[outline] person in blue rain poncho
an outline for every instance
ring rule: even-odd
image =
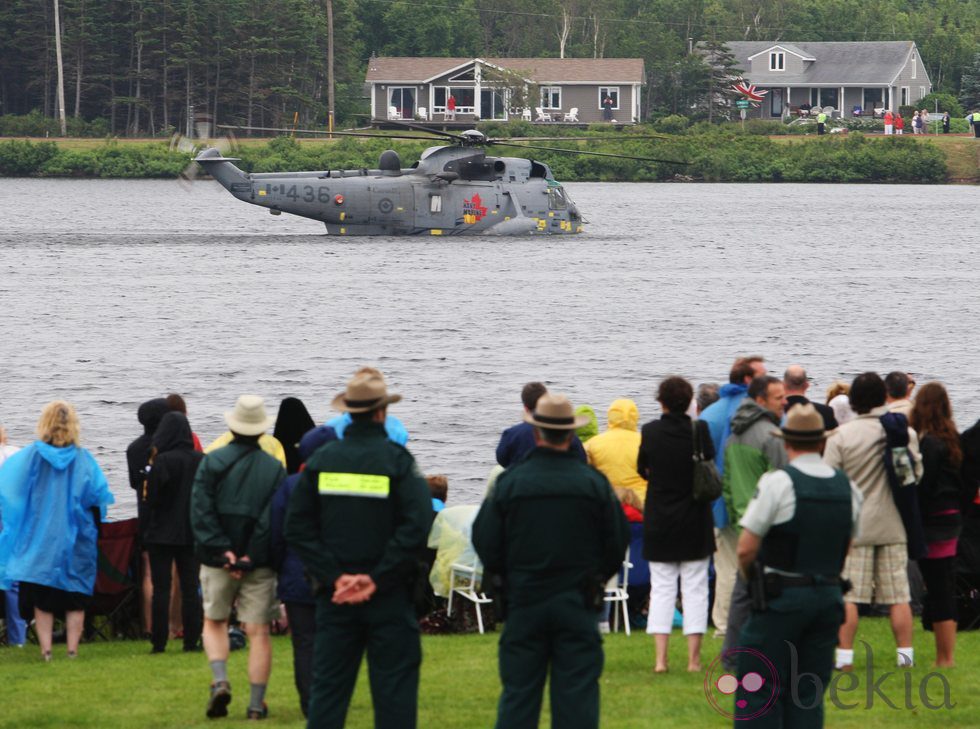
[[[79,445],[79,421],[74,409],[68,402],[54,401],[44,408],[37,426],[38,440],[8,458],[0,472],[0,514],[3,524],[0,534],[0,590],[19,580],[22,600],[26,598],[34,607],[35,625],[43,658],[50,661],[54,614],[65,614],[67,632],[68,657],[76,656],[84,619],[84,610],[93,591],[96,577],[98,525],[105,516],[105,507],[114,501],[103,473],[92,455]]]

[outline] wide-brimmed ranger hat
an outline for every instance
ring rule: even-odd
[[[572,403],[565,395],[559,394],[546,393],[538,399],[533,413],[525,414],[524,420],[535,426],[548,429],[561,430],[574,430],[591,421],[587,415],[576,415]]]
[[[385,381],[376,375],[363,374],[356,376],[348,382],[345,392],[338,394],[331,403],[332,408],[341,412],[360,413],[372,411],[384,406],[401,401],[401,395],[395,394],[388,394]]]
[[[266,415],[263,397],[255,395],[242,395],[237,400],[233,411],[225,412],[224,417],[227,424],[231,431],[238,434],[248,436],[260,435],[273,425],[274,419]]]
[[[828,434],[825,430],[823,417],[811,403],[793,405],[787,413],[785,422],[780,429],[772,432],[778,437],[795,441],[806,442],[819,442],[825,439]]]

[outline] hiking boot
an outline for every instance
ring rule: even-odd
[[[261,708],[248,707],[246,715],[247,720],[265,720],[268,716],[268,705],[263,701]]]
[[[206,715],[209,718],[215,718],[227,716],[228,712],[227,708],[232,699],[231,692],[230,683],[226,681],[219,681],[212,684],[210,690],[210,695],[207,706]]]

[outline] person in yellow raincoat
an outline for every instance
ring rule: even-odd
[[[641,439],[638,429],[639,413],[635,402],[629,399],[617,399],[610,406],[607,413],[608,428],[605,432],[590,439],[584,444],[589,463],[605,475],[614,487],[628,488],[636,493],[642,503],[645,499],[648,482],[637,473],[637,463]]]

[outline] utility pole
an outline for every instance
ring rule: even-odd
[[[334,65],[334,35],[333,12],[333,4],[332,0],[326,0],[327,24],[328,63],[327,70],[328,98],[328,129],[331,133],[334,127],[335,113],[335,88]]]
[[[60,19],[59,0],[54,0],[54,14],[56,49],[58,87],[57,87],[59,115],[61,136],[67,137],[66,116],[64,94],[64,79]]]

